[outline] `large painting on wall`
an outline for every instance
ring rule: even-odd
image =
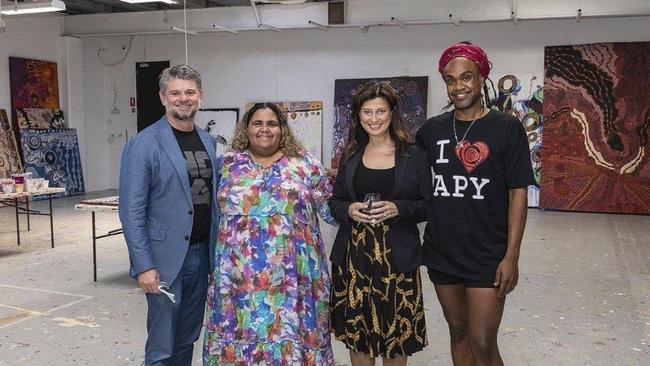
[[[569,46],[545,47],[544,113],[545,119],[542,151],[540,207],[561,210],[618,213],[650,214],[650,169],[648,145],[648,131],[650,123],[650,42],[608,43]]]
[[[10,126],[5,109],[0,109],[0,178],[7,178],[11,176],[11,174],[21,172],[22,168],[14,135],[10,129]]]
[[[428,77],[400,77],[357,79],[341,79],[335,81],[334,110],[334,127],[331,158],[331,168],[337,168],[347,142],[351,120],[353,96],[357,93],[364,84],[374,81],[386,82],[396,90],[402,101],[402,116],[410,136],[414,138],[417,131],[426,121],[427,111]]]
[[[32,172],[33,176],[44,178],[50,181],[49,186],[66,188],[66,195],[77,195],[85,192],[79,147],[76,129],[20,129],[24,160],[25,172]]]
[[[223,154],[232,142],[236,125],[239,118],[239,108],[201,108],[197,113],[195,117],[195,124],[205,130],[217,140],[217,155]]]
[[[280,104],[286,114],[288,122],[294,133],[300,140],[308,151],[322,161],[322,132],[323,110],[323,105],[322,101],[310,101],[308,102],[284,102]]]
[[[493,108],[513,115],[520,119],[526,131],[529,144],[530,156],[536,184],[528,186],[528,207],[539,207],[539,202],[541,163],[540,157],[542,140],[542,132],[544,120],[542,107],[543,99],[543,90],[540,84],[534,86],[534,82],[539,79],[533,75],[527,78],[523,76],[519,77],[511,74],[502,77],[498,80],[495,98],[491,100]]]
[[[12,128],[16,134],[16,140],[20,139],[18,132],[18,122],[16,113],[16,109],[21,108],[33,108],[60,109],[59,98],[57,63],[53,62],[15,57],[9,57],[9,69],[10,75],[11,97]]]
[[[322,160],[322,132],[323,110],[323,101],[299,101],[297,102],[272,102],[280,107],[284,112],[288,122],[294,134],[301,142],[307,151],[308,151],[320,160]],[[247,103],[245,107],[247,111],[255,104],[253,103]]]

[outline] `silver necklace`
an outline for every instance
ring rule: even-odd
[[[472,127],[476,120],[480,118],[483,111],[470,123],[470,124],[468,128],[460,140],[458,139],[456,129],[456,115],[454,112],[453,123],[452,125],[453,127],[454,136],[456,141],[456,146],[460,146],[462,142],[463,141],[464,141],[469,131]]]

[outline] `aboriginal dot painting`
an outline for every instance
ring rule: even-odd
[[[561,210],[618,213],[650,214],[650,166],[648,154],[648,130],[650,122],[650,42],[633,42],[629,43],[606,43],[569,46],[545,47],[545,68],[543,113],[545,117],[541,155],[541,182],[540,207]]]
[[[49,180],[49,187],[66,187],[66,195],[77,195],[85,192],[79,147],[76,129],[20,129],[24,160],[25,172],[32,172],[32,176]]]

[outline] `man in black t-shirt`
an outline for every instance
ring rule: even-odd
[[[186,65],[178,65],[164,70],[160,77],[160,99],[167,113],[157,122],[142,131],[125,146],[121,159],[119,213],[129,253],[131,274],[146,294],[148,307],[147,324],[148,335],[145,347],[145,365],[171,365],[188,366],[192,364],[193,344],[198,339],[203,321],[209,274],[212,270],[218,212],[213,200],[219,177],[215,169],[216,159],[216,144],[212,136],[194,125],[194,118],[202,99],[201,77],[197,71]]]
[[[433,196],[424,238],[423,258],[449,326],[453,365],[503,365],[497,343],[498,330],[502,316],[506,296],[517,284],[520,246],[525,226],[527,207],[527,186],[533,183],[533,176],[525,132],[520,122],[513,116],[489,109],[482,102],[482,87],[487,100],[485,81],[489,73],[490,64],[485,53],[480,47],[467,43],[460,43],[451,46],[443,52],[439,64],[439,70],[445,82],[453,110],[430,119],[417,133],[417,143],[427,149],[433,172]]]

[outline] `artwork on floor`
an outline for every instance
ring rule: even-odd
[[[47,129],[50,128],[65,128],[65,123],[63,111],[55,109],[33,108],[18,108],[16,112],[19,128]]]
[[[527,78],[530,82],[526,85],[522,85],[522,80],[527,80],[513,75],[505,75],[499,79],[497,84],[496,97],[491,100],[493,108],[513,115],[520,119],[526,131],[528,139],[530,151],[530,155],[536,184],[528,187],[528,207],[539,207],[539,192],[541,164],[540,156],[542,139],[542,131],[544,120],[542,111],[543,91],[541,85],[533,85],[537,78],[535,75]]]
[[[89,205],[105,206],[118,207],[119,205],[119,196],[110,196],[109,197],[105,197],[94,199],[82,200],[78,203],[82,204]]]
[[[570,46],[554,46],[545,48],[545,69],[543,114],[545,118],[542,151],[540,207],[561,210],[618,213],[650,214],[650,167],[648,145],[648,133],[650,118],[650,42],[631,42],[627,43],[605,43]]]
[[[322,134],[323,112],[323,101],[305,101],[303,102],[272,102],[279,106],[284,112],[290,126],[294,134],[301,142],[306,150],[322,161]],[[247,103],[245,107],[247,111],[255,104],[253,103]]]
[[[353,97],[365,83],[374,81],[387,82],[397,91],[402,101],[402,116],[407,130],[413,139],[418,130],[426,121],[427,111],[428,77],[401,77],[356,79],[341,79],[335,81],[334,110],[334,127],[331,160],[331,167],[336,168],[343,153],[348,137],[351,120],[351,110]]]
[[[25,172],[32,172],[33,177],[45,178],[50,181],[50,187],[63,187],[67,189],[65,195],[77,195],[85,192],[79,147],[76,129],[20,129],[24,160]]]
[[[223,154],[230,145],[234,136],[235,129],[237,122],[239,119],[239,108],[201,108],[197,113],[195,117],[195,124],[205,130],[211,135],[215,137],[217,141],[217,155]]]
[[[0,178],[7,178],[11,177],[11,174],[21,172],[22,168],[14,135],[10,129],[10,125],[8,121],[6,112],[4,109],[0,109]]]
[[[60,109],[59,98],[57,62],[53,62],[15,57],[9,57],[9,62],[11,98],[12,126],[17,140],[20,140],[18,124],[16,112],[17,108],[35,108]]]

